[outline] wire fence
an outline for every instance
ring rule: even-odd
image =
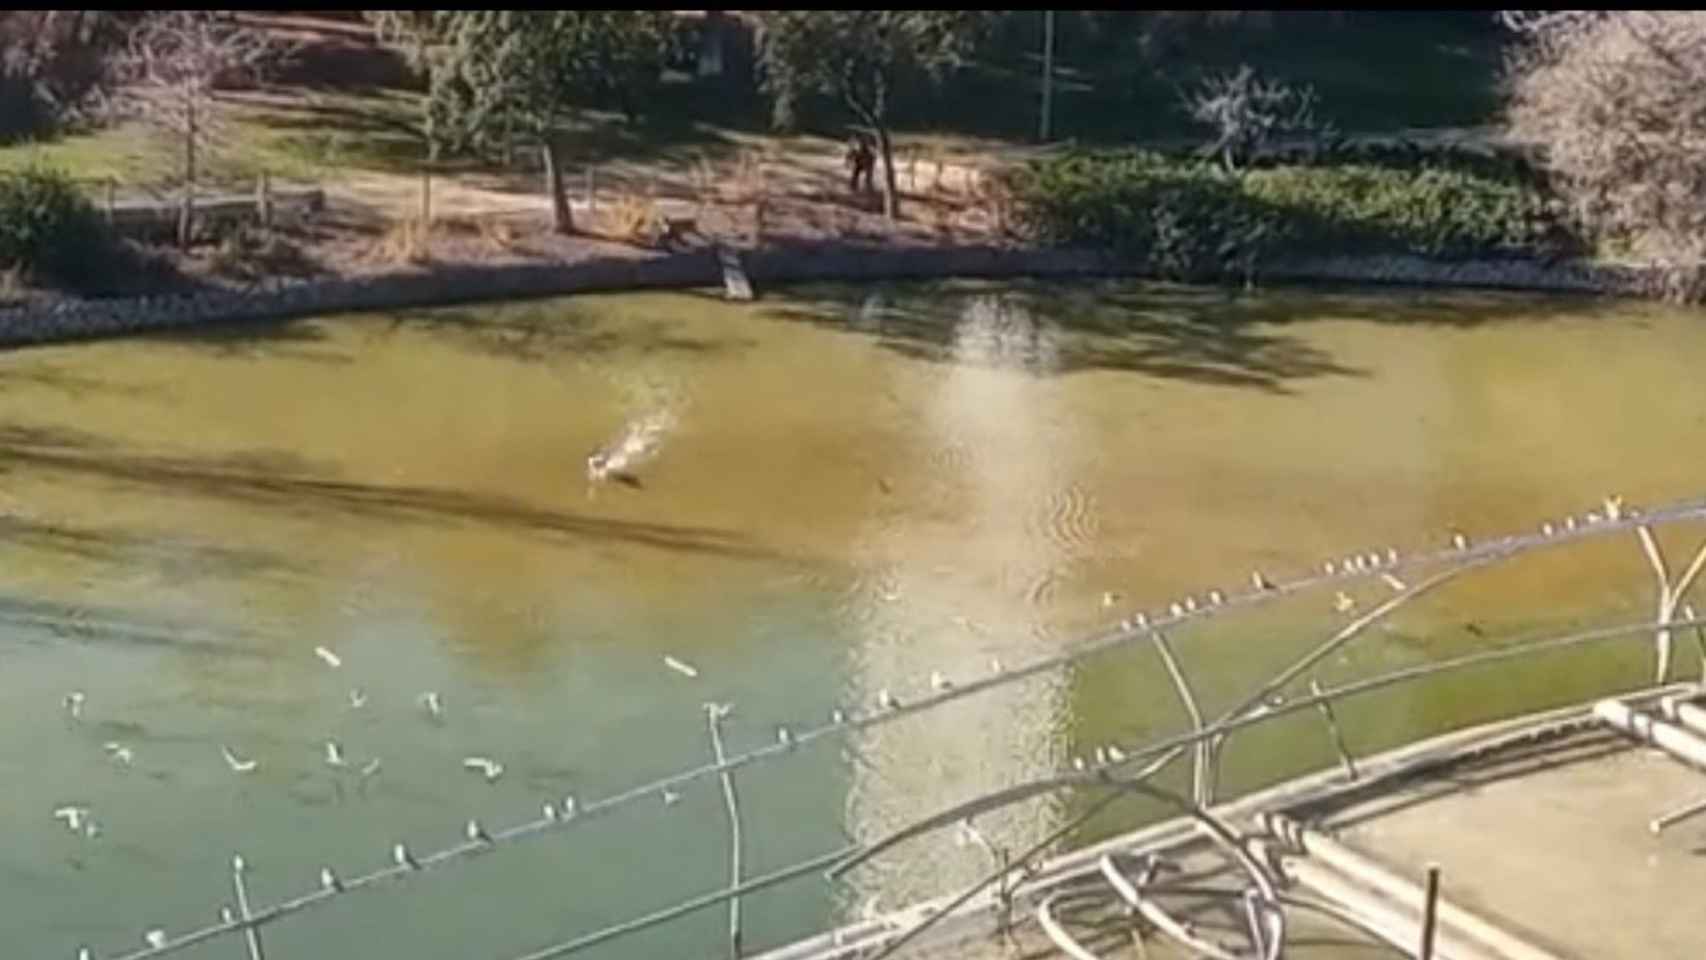
[[[671,800],[687,784],[716,777],[724,795],[731,848],[729,885],[541,948],[514,959],[537,960],[566,956],[726,903],[729,954],[743,956],[741,900],[755,892],[816,875],[831,882],[908,842],[1026,800],[1067,790],[1087,788],[1154,794],[1201,818],[1225,799],[1217,796],[1222,751],[1230,735],[1304,711],[1321,715],[1347,778],[1360,776],[1333,709],[1335,704],[1424,678],[1589,645],[1652,637],[1656,684],[1673,674],[1675,639],[1685,630],[1692,634],[1706,681],[1706,623],[1684,599],[1706,566],[1706,541],[1675,574],[1652,529],[1661,525],[1706,519],[1706,496],[1639,511],[1613,496],[1598,510],[1543,523],[1533,531],[1474,542],[1458,532],[1444,548],[1409,554],[1389,547],[1324,562],[1315,574],[1274,580],[1257,570],[1246,575],[1248,586],[1235,592],[1212,589],[1180,599],[1153,613],[1138,612],[1053,654],[971,678],[930,673],[929,689],[901,699],[884,689],[874,703],[834,705],[823,722],[778,730],[774,743],[734,755],[726,754],[718,727],[729,707],[705,704],[712,759],[597,799],[564,798],[543,803],[540,816],[495,831],[469,820],[462,843],[419,855],[399,843],[390,851],[390,865],[344,879],[324,870],[319,888],[264,906],[249,903],[242,856],[232,859],[232,883],[237,909],[223,908],[219,922],[174,935],[150,929],[141,949],[101,956],[129,960],[166,956],[220,937],[241,936],[252,960],[263,957],[262,931],[270,925],[373,887],[452,867],[496,847],[571,831],[639,801]],[[779,759],[820,739],[875,728],[1022,681],[1106,652],[1145,643],[1153,646],[1190,722],[1186,732],[1141,743],[1106,744],[1090,758],[1073,758],[1068,767],[933,813],[874,841],[850,843],[759,876],[742,877],[742,818],[733,774],[746,767]],[[1537,551],[1632,533],[1655,578],[1655,616],[1648,620],[1535,637],[1327,687],[1313,674],[1320,664],[1400,609],[1464,575]],[[1308,591],[1366,580],[1384,581],[1391,595],[1344,625],[1217,717],[1204,716],[1194,684],[1172,650],[1169,632]],[[992,884],[1008,894],[1014,877],[1107,806],[1102,801],[1018,857],[992,849],[999,868],[949,904],[907,931],[897,931],[877,956],[886,956]],[[1188,754],[1191,762],[1191,795],[1178,798],[1147,784],[1152,776]],[[1277,935],[1263,926],[1271,903],[1251,911],[1264,954]],[[93,960],[98,954],[79,947],[78,960]]]

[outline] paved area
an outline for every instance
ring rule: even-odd
[[[1428,860],[1442,865],[1442,892],[1462,905],[1563,956],[1587,958],[1676,958],[1706,956],[1706,928],[1696,899],[1706,884],[1706,817],[1680,824],[1655,837],[1646,827],[1652,818],[1706,794],[1706,775],[1646,747],[1625,747],[1609,734],[1581,745],[1573,755],[1518,770],[1520,776],[1499,778],[1475,773],[1434,783],[1335,819],[1357,821],[1341,830],[1338,838],[1404,874],[1420,876]]]

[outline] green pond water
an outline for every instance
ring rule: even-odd
[[[367,316],[16,351],[0,355],[0,931],[6,956],[69,957],[84,943],[102,957],[141,947],[143,930],[200,928],[232,901],[229,858],[243,854],[257,905],[312,891],[323,864],[348,877],[387,864],[395,841],[423,854],[459,842],[469,817],[497,831],[567,793],[589,802],[709,758],[704,702],[734,704],[723,731],[733,753],[871,704],[885,687],[903,700],[927,693],[931,671],[964,679],[1054,653],[1096,627],[1210,587],[1245,590],[1251,568],[1289,578],[1357,549],[1437,549],[1455,528],[1491,536],[1593,508],[1611,491],[1644,505],[1700,494],[1706,430],[1706,324],[1699,313],[1647,305],[1500,295],[1274,291],[1251,296],[1160,286],[944,284],[793,288],[741,306],[698,293],[637,294]],[[1044,775],[1112,740],[1130,746],[1186,726],[1153,648],[1138,645],[847,737],[829,737],[738,774],[749,876],[886,831],[977,794]],[[266,928],[267,957],[508,958],[723,884],[728,844],[719,784],[706,779],[575,827],[340,899]],[[1334,683],[1568,624],[1651,615],[1651,579],[1632,537],[1529,557],[1440,591],[1321,667]],[[1357,752],[1649,680],[1651,649],[1637,642],[1434,680],[1340,707],[1348,742]],[[750,949],[977,878],[988,858],[945,831],[830,884],[816,875],[743,902]],[[1346,620],[1328,589],[1171,636],[1210,713],[1224,709]],[[1335,762],[1322,721],[1311,713],[1232,738],[1222,788],[1234,792]],[[589,952],[610,957],[722,956],[725,915],[720,907]],[[1087,800],[1068,796],[1023,804],[978,821],[985,834],[1016,849],[1041,838]],[[655,451],[632,469],[638,485],[588,482],[585,457],[638,423],[654,428]],[[68,803],[90,808],[100,836],[74,835],[52,812]],[[1157,814],[1131,804],[1086,830],[1092,839]],[[226,937],[182,956],[239,957],[242,941]],[[505,765],[495,783],[463,768],[470,755]],[[1364,610],[1387,590],[1376,581],[1348,590]],[[1677,527],[1663,538],[1679,554],[1700,531]],[[417,702],[429,690],[443,698],[438,723]],[[327,765],[325,741],[341,743],[346,767]],[[61,703],[75,689],[86,697],[75,721]],[[259,766],[234,773],[221,748]]]

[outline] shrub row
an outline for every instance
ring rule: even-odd
[[[118,247],[105,221],[71,178],[59,171],[37,167],[16,173],[0,174],[0,269],[24,270],[65,286],[83,290],[98,284],[110,274]]]
[[[1412,254],[1445,259],[1552,256],[1574,251],[1575,242],[1545,190],[1530,178],[1448,165],[1403,169],[1367,164],[1273,166],[1233,176],[1206,162],[1144,153],[1073,155],[1040,161],[1006,176],[1018,228],[1036,243],[1099,247],[1133,259],[1159,274],[1188,280],[1251,273],[1277,255]]]

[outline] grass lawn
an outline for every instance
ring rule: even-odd
[[[1405,127],[1481,124],[1494,118],[1499,35],[1468,15],[1404,12],[1354,15],[1343,26],[1327,27],[1280,13],[1273,28],[1199,30],[1171,47],[1140,54],[1133,40],[1137,25],[1104,15],[1097,34],[1082,17],[1064,13],[1057,18],[1054,136],[1096,145],[1196,135],[1176,109],[1177,90],[1206,73],[1248,62],[1279,77],[1315,85],[1325,114],[1345,132],[1383,132]],[[419,94],[409,90],[354,84],[282,87],[226,95],[232,121],[225,144],[203,159],[208,184],[242,189],[264,170],[278,180],[328,181],[354,172],[415,173],[426,154],[418,131]],[[1033,142],[1038,118],[1041,15],[1018,14],[987,54],[940,90],[898,90],[894,109],[898,146],[951,160]],[[665,86],[639,121],[588,110],[568,131],[571,164],[644,163],[682,169],[702,158],[721,164],[743,149],[799,150],[801,141],[781,141],[768,128],[768,106],[756,92],[741,97],[677,77]],[[0,172],[41,161],[92,183],[114,178],[131,188],[165,186],[176,180],[178,148],[170,140],[131,124],[39,143],[0,147]],[[825,101],[803,133],[841,140],[850,122],[838,105]],[[440,172],[502,172],[489,160],[456,160],[440,165]],[[536,152],[524,148],[512,172],[537,170]]]

